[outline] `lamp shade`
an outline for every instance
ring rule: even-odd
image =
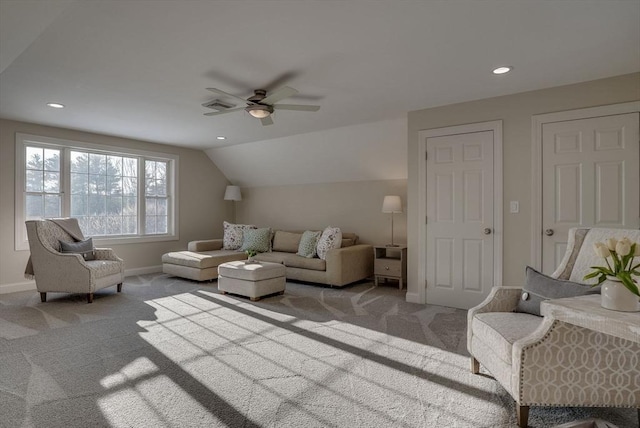
[[[225,191],[224,200],[241,201],[242,199],[240,188],[239,186],[232,185],[228,185]]]
[[[392,196],[385,196],[383,201],[382,212],[385,213],[402,213],[402,205],[400,196],[396,196],[390,195]]]

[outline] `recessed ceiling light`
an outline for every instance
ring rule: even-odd
[[[226,140],[226,137],[224,136],[217,136],[216,139],[219,140]]]
[[[50,102],[51,103],[47,103],[46,105],[53,108],[61,109],[65,107],[64,105],[60,103]]]
[[[503,66],[496,68],[492,71],[493,73],[498,75],[503,74],[505,74],[513,70],[513,67],[509,66]]]

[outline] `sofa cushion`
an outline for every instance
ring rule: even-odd
[[[556,279],[543,274],[528,266],[527,265],[525,283],[515,311],[540,316],[540,303],[544,300],[579,296],[589,294],[596,294],[600,292],[600,287],[594,287],[565,280]]]
[[[199,252],[183,251],[166,253],[162,257],[162,263],[174,264],[189,267],[203,269],[215,267],[222,263],[233,261],[246,259],[246,254],[231,250],[214,250],[216,251]]]
[[[324,230],[321,236],[318,241],[317,248],[318,257],[323,260],[326,259],[327,252],[332,249],[340,248],[342,241],[342,233],[340,229],[341,228],[328,226]]]
[[[303,257],[308,258],[312,258],[316,256],[317,252],[316,248],[318,239],[320,238],[321,232],[317,231],[306,231],[302,234],[296,254]]]
[[[288,267],[292,267],[320,271],[326,271],[326,261],[318,258],[308,258],[285,252],[274,252],[276,251],[268,253],[262,253],[255,256],[256,260],[283,264]]]
[[[342,243],[342,247],[350,246],[358,244],[359,237],[357,234],[343,231],[342,234],[342,238],[343,242]]]
[[[223,224],[224,233],[223,236],[223,248],[226,250],[236,250],[240,248],[243,243],[243,231],[246,229],[254,229],[258,228],[254,225],[234,224],[224,221]]]
[[[472,322],[472,330],[474,337],[488,345],[489,348],[494,350],[495,354],[505,362],[511,365],[512,355],[512,346],[514,342],[529,335],[535,331],[542,322],[544,318],[529,314],[509,312],[489,312],[475,315]]]
[[[256,229],[243,229],[243,243],[239,251],[254,251],[258,253],[262,253],[271,251],[271,234],[272,232],[270,228],[260,228]]]
[[[303,234],[283,231],[277,230],[274,235],[272,251],[278,251],[294,253],[298,251],[298,248]]]

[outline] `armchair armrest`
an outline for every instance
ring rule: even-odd
[[[209,251],[219,250],[223,248],[223,239],[212,239],[210,240],[204,240],[192,241],[188,243],[188,251],[196,252]]]
[[[94,250],[96,259],[101,260],[122,261],[115,253],[111,248],[95,248]]]
[[[353,246],[336,249],[332,249],[327,252],[326,263],[326,269],[328,281],[330,285],[341,286],[369,277],[373,274],[373,246],[364,244],[353,245]]]
[[[472,348],[471,345],[473,335],[471,327],[473,319],[477,314],[489,312],[511,312],[515,310],[519,298],[520,298],[522,290],[521,288],[511,288],[499,286],[494,286],[485,300],[476,307],[469,309],[467,316],[467,324],[468,328],[467,339],[467,347],[470,353]]]

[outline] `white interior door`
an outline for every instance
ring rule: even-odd
[[[426,164],[426,274],[427,286],[426,295],[427,303],[460,308],[469,308],[479,304],[487,295],[494,283],[494,131],[482,131],[462,134],[430,137],[426,140],[427,159]]]
[[[640,172],[639,113],[616,115],[543,124],[542,134],[542,223],[543,227],[542,266],[544,273],[551,274],[559,264],[566,250],[569,227],[584,226],[637,229],[640,225]]]

